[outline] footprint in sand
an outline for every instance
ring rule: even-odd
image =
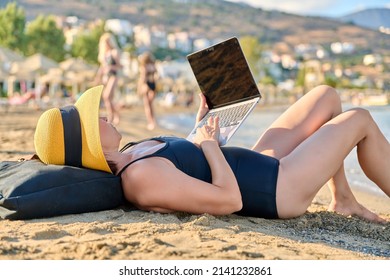
[[[65,236],[69,236],[70,234],[66,231],[62,230],[58,230],[48,229],[50,230],[45,230],[36,232],[33,236],[32,238],[36,240],[44,240],[48,239],[52,240],[53,239],[57,239],[61,238]]]

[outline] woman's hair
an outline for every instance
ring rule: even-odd
[[[109,167],[113,174],[116,174],[118,171],[118,167],[116,162],[111,160],[107,159],[107,157],[105,154],[106,161]],[[122,152],[130,147],[140,143],[147,140],[146,138],[145,140],[141,140],[136,142],[130,142],[128,143],[123,147],[118,151],[121,152]]]
[[[101,63],[103,63],[105,59],[105,57],[107,50],[109,50],[113,49],[118,50],[119,48],[116,41],[115,37],[110,33],[104,33],[100,38],[99,42],[99,46],[98,61]]]
[[[118,170],[117,165],[114,161],[108,160],[106,160],[108,165],[111,170],[113,174],[117,174],[116,173]]]
[[[145,65],[149,63],[154,63],[155,58],[154,57],[152,53],[148,51],[140,55],[138,59],[139,59],[139,63],[142,65]]]

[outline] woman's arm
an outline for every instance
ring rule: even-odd
[[[219,123],[219,118],[217,117],[215,118],[209,118],[206,124],[198,129],[194,138],[193,143],[201,148],[207,160],[211,170],[212,176],[212,183],[217,186],[221,187],[225,187],[231,189],[232,191],[237,190],[239,193],[239,188],[234,174],[226,160],[219,146],[218,141],[220,131],[218,121]]]
[[[175,167],[171,162],[166,159],[160,158],[149,158],[135,163],[122,174],[122,183],[124,192],[126,199],[140,209],[144,210],[168,213],[166,212],[180,211],[195,214],[200,214],[207,213],[213,215],[226,215],[239,211],[242,207],[241,195],[238,189],[234,191],[227,186],[219,186],[205,182],[187,175]]]
[[[122,67],[120,60],[120,54],[119,50],[115,49],[113,49],[109,51],[112,58],[114,62],[113,64],[110,63],[105,66],[108,68],[108,71],[119,71]]]
[[[241,195],[237,181],[235,176],[229,165],[226,160],[216,140],[210,141],[202,141],[201,148],[205,155],[210,167],[212,176],[212,184],[217,187],[222,188],[228,192],[232,194],[232,200],[234,197],[236,201],[240,203],[240,210],[242,206]]]
[[[189,176],[179,170],[170,162],[165,159],[158,158],[146,159],[136,163],[132,166],[131,171],[127,172],[122,180],[126,198],[141,209],[152,210],[160,212],[178,211],[182,211],[199,214],[206,213],[217,215],[229,214],[238,211],[242,208],[242,202],[241,195],[237,181],[218,144],[217,139],[219,134],[218,119],[214,120],[210,119],[207,125],[199,129],[195,138],[195,144],[199,146],[203,151],[211,169],[212,177],[212,184],[208,183]]]
[[[122,67],[120,59],[120,51],[116,49],[112,52],[114,53],[113,55],[115,62],[115,66],[114,64],[115,70],[120,70]]]
[[[145,84],[147,80],[147,76],[146,73],[147,73],[146,69],[144,65],[140,65],[139,68],[139,83],[141,84]]]

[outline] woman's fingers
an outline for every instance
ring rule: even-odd
[[[215,128],[219,128],[219,117],[217,116],[213,119],[214,123],[213,121],[214,127]]]
[[[215,139],[218,140],[220,131],[219,126],[219,117],[217,116],[213,117],[210,117],[207,121],[207,122],[204,126],[205,129],[207,133]]]
[[[215,130],[219,129],[219,117],[217,116],[213,117],[212,115],[208,120],[207,124],[212,127],[213,127],[214,131]]]
[[[209,117],[207,122],[208,126],[213,126],[213,117],[211,116]]]

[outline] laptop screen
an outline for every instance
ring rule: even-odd
[[[189,62],[200,88],[206,97],[207,102],[210,109],[257,97],[261,97],[260,93],[252,75],[237,38],[234,37],[227,40],[202,50],[188,55],[187,58]]]

